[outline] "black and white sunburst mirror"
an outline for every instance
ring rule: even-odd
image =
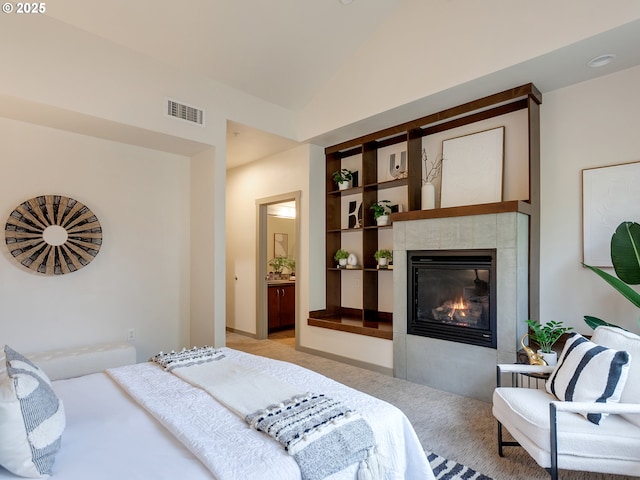
[[[90,263],[99,252],[102,242],[102,229],[97,217],[88,207],[75,199],[59,195],[42,195],[25,201],[14,209],[8,218],[5,227],[5,236],[6,244],[14,260],[31,271],[46,275],[59,275],[66,274],[79,270]]]

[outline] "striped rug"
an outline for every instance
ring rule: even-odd
[[[492,480],[491,478],[461,464],[446,459],[434,453],[426,452],[436,480]]]

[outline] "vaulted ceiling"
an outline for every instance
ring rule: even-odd
[[[410,0],[191,0],[180,2],[165,0],[67,0],[47,6],[47,15],[158,60],[185,74],[206,77],[294,112],[301,111],[366,43],[394,12],[408,4]],[[618,69],[640,64],[640,51],[637,47],[640,36],[640,22],[636,21],[633,27],[599,37],[596,50],[593,38],[507,69],[489,78],[478,79],[475,86],[506,84],[510,87],[532,81],[543,91],[562,87],[605,73],[587,69],[574,67],[572,62],[585,55],[602,53],[603,47],[621,51]],[[293,147],[297,143],[229,121],[227,152],[229,168]],[[457,0],[423,0],[430,2],[453,2]],[[472,89],[475,85],[464,85],[459,88]],[[411,109],[406,109],[404,114],[412,115]]]

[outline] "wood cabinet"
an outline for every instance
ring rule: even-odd
[[[374,254],[379,248],[392,249],[392,227],[377,227],[370,206],[377,201],[395,196],[407,212],[421,210],[422,162],[423,137],[527,108],[529,121],[529,173],[530,197],[527,201],[532,204],[531,225],[533,236],[537,238],[539,218],[538,194],[539,190],[539,108],[541,93],[531,84],[527,84],[336,145],[325,148],[326,164],[325,172],[326,196],[326,309],[309,312],[308,324],[316,326],[383,338],[392,339],[392,306],[382,305],[379,293],[393,290],[392,271],[377,270]],[[358,172],[358,185],[345,190],[339,190],[333,179],[333,173],[343,168]],[[390,160],[389,149],[395,149],[406,159],[406,172],[401,179],[389,179]],[[354,269],[348,270],[337,268],[334,253],[341,248],[357,254],[359,265]],[[535,259],[539,252],[539,246],[534,237],[531,253]]]
[[[280,330],[290,328],[295,328],[295,284],[290,283],[288,284],[273,284],[268,286],[268,326],[270,331]]]

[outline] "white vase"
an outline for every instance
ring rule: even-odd
[[[346,258],[343,258],[339,259],[339,266],[341,267],[345,267],[347,264],[347,260]]]
[[[381,266],[386,266],[388,261],[389,260],[385,257],[382,257],[378,259],[378,265]]]
[[[339,191],[340,190],[345,190],[351,187],[351,182],[349,179],[348,181],[340,182],[337,183]]]
[[[435,208],[435,186],[431,183],[427,182],[422,185],[421,190],[421,209],[431,209]]]
[[[389,215],[384,215],[377,217],[376,220],[378,226],[383,226],[388,225],[389,219]]]
[[[553,351],[550,353],[545,353],[538,349],[537,353],[544,359],[548,366],[555,366],[557,363],[557,352]]]

